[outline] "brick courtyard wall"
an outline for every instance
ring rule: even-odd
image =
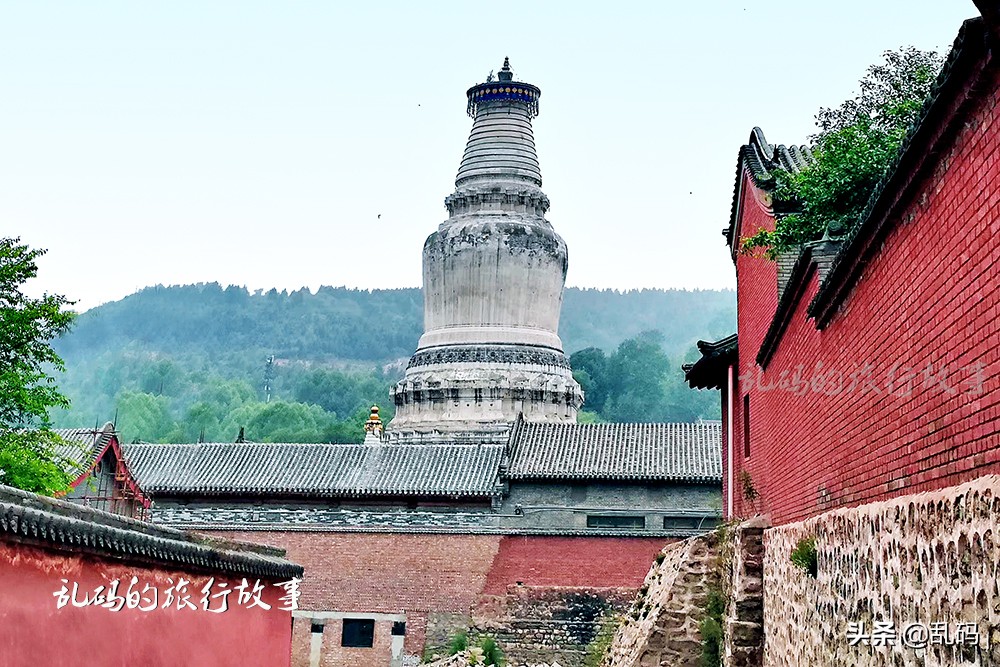
[[[975,84],[975,91],[953,127],[928,154],[932,162],[913,189],[889,214],[895,223],[864,267],[864,273],[823,331],[805,312],[819,288],[817,277],[812,276],[768,365],[758,376],[755,358],[774,311],[774,262],[747,257],[738,258],[739,360],[742,381],[734,401],[737,460],[742,458],[742,395],[750,393],[751,418],[750,459],[740,462],[760,496],[754,504],[745,503],[737,480],[737,514],[767,513],[775,525],[794,522],[825,511],[948,486],[1000,470],[1000,296],[995,277],[1000,258],[1000,130],[1000,77],[994,65]],[[762,214],[751,198],[744,206],[743,230],[751,229]],[[798,369],[804,382],[799,393],[774,387],[792,378]],[[838,393],[822,380],[836,381],[837,374],[844,380]]]
[[[646,538],[454,535],[270,531],[200,531],[223,537],[278,546],[305,569],[299,606],[302,613],[406,614],[405,654],[419,656],[443,650],[457,631],[474,626],[474,631],[495,635],[514,658],[523,657],[537,663],[556,657],[564,667],[578,664],[587,645],[599,628],[605,611],[624,610],[641,584],[653,560],[670,538]],[[359,667],[388,666],[390,621],[376,621],[375,646],[371,649],[340,649],[341,620],[326,619],[322,639],[322,664],[350,664]],[[308,667],[313,642],[309,618],[297,618],[292,638],[294,667]]]
[[[582,664],[587,648],[609,617],[626,611],[643,581],[655,556],[670,540],[666,538],[647,538],[507,536],[502,539],[483,592],[473,612],[475,632],[495,636],[512,664],[557,662],[564,667],[577,667]]]
[[[522,585],[540,587],[620,587],[638,589],[648,571],[649,563],[671,538],[559,537],[551,536],[506,536],[501,539],[496,558],[486,580],[484,593],[488,595],[505,595],[510,586]]]
[[[269,531],[199,531],[222,537],[271,545],[286,549],[289,558],[306,568],[299,603],[300,610],[324,612],[388,613],[406,615],[405,654],[423,656],[426,633],[447,636],[468,625],[472,606],[483,588],[501,536]],[[389,661],[388,643],[380,644],[392,623],[376,624],[376,646],[372,649],[351,649],[350,664],[360,667],[384,667]],[[340,621],[331,621],[324,630],[322,655],[340,655]],[[301,636],[310,629],[306,627],[296,635],[293,667],[309,666],[310,638]]]

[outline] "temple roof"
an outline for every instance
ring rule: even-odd
[[[713,483],[721,482],[721,422],[705,421],[696,423],[560,424],[527,422],[522,419],[517,422],[511,437],[509,475],[510,479],[660,480]]]
[[[133,472],[142,488],[155,495],[221,495],[351,497],[417,495],[489,497],[497,493],[497,473],[503,451],[503,445],[404,445],[385,443],[376,445],[338,444],[204,443],[200,444],[140,444],[124,445]]]
[[[698,341],[697,346],[702,355],[701,360],[681,366],[690,388],[703,389],[722,389],[726,381],[726,368],[736,363],[738,348],[737,334],[733,334],[718,341]]]
[[[56,434],[66,441],[66,445],[61,445],[56,448],[56,453],[62,460],[64,469],[75,479],[85,472],[95,464],[110,442],[115,433],[115,427],[111,422],[107,422],[101,429],[94,428],[52,429]]]
[[[284,559],[284,550],[213,539],[155,525],[62,500],[44,497],[0,485],[0,541],[10,540],[71,553],[85,553],[118,561],[160,565],[183,571],[224,572],[241,576],[283,579],[302,576],[303,568]]]
[[[773,145],[767,142],[763,132],[759,127],[754,127],[746,144],[740,148],[737,161],[735,185],[729,227],[723,230],[729,246],[735,250],[737,217],[741,200],[743,174],[748,175],[756,187],[769,191],[775,187],[774,172],[779,171],[798,172],[815,159],[810,148],[804,145],[798,146]]]

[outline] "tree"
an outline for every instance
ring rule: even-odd
[[[798,172],[775,171],[774,199],[796,211],[777,218],[774,231],[761,230],[742,240],[741,248],[746,254],[761,250],[769,257],[822,237],[827,231],[831,237],[843,235],[857,223],[877,185],[898,153],[911,125],[918,119],[920,111],[944,60],[936,53],[906,47],[883,53],[884,63],[871,66],[860,83],[860,94],[835,108],[821,108],[816,117],[819,132],[809,138],[815,161]]]
[[[20,243],[20,238],[1,238],[0,243],[0,470],[2,482],[26,490],[50,495],[67,489],[71,480],[65,469],[64,454],[58,448],[66,445],[49,427],[49,409],[69,406],[68,401],[58,390],[47,369],[63,370],[63,362],[51,346],[51,341],[69,328],[74,314],[63,309],[71,303],[62,296],[46,294],[39,298],[29,298],[22,290],[23,283],[37,276],[37,259],[45,252]]]

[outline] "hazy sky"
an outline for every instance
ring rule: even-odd
[[[735,280],[720,234],[729,217],[738,148],[758,124],[772,143],[803,143],[812,131],[815,111],[851,96],[865,70],[885,50],[908,44],[947,51],[964,19],[978,14],[971,0],[900,0],[544,3],[498,2],[107,2],[0,2],[0,233],[49,250],[31,290],[64,293],[86,309],[149,285],[216,281],[255,288],[343,285],[368,288],[419,286],[422,241],[447,217],[442,200],[450,193],[472,121],[465,114],[465,91],[510,57],[516,77],[543,90],[535,132],[552,223],[570,246],[569,285],[625,289],[641,287],[733,287]]]

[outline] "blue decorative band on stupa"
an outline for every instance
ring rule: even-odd
[[[468,103],[467,108],[468,114],[474,117],[480,105],[490,102],[499,100],[522,102],[526,104],[531,117],[537,117],[539,110],[540,89],[534,85],[514,81],[508,58],[505,58],[503,67],[498,74],[496,82],[492,80],[492,73],[487,82],[471,87],[467,92]]]

